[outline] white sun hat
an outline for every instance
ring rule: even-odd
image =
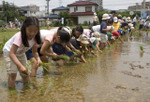
[[[115,23],[118,22],[118,18],[116,17],[113,18],[113,19]]]
[[[102,20],[106,20],[110,19],[110,16],[109,15],[105,13],[104,15],[103,13]]]
[[[100,35],[100,33],[98,32],[94,32],[93,35],[99,42],[101,40]]]
[[[97,16],[97,15],[94,11],[94,15]]]

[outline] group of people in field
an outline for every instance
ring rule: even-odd
[[[125,19],[122,18],[120,14],[118,17],[114,16],[113,13],[115,14],[117,12],[113,11],[112,11],[112,15],[107,14],[103,14],[102,18],[102,22],[101,24],[97,24],[97,22],[94,22],[98,25],[92,26],[88,29],[83,29],[82,26],[77,25],[77,26],[72,29],[71,30],[69,26],[63,27],[58,27],[48,30],[40,30],[39,23],[38,19],[35,17],[27,17],[23,23],[22,28],[21,26],[21,31],[17,33],[11,38],[7,41],[3,48],[3,53],[5,65],[7,71],[8,77],[8,87],[11,88],[15,88],[15,82],[18,70],[23,80],[23,82],[29,82],[29,76],[35,76],[39,66],[43,63],[48,63],[49,61],[49,56],[50,58],[51,56],[52,60],[57,61],[59,65],[63,65],[64,61],[62,56],[67,56],[70,60],[74,60],[75,57],[79,57],[82,62],[87,63],[87,59],[86,61],[85,56],[89,51],[94,56],[98,56],[98,54],[103,52],[103,50],[108,43],[109,47],[116,39],[119,39],[123,44],[123,41],[121,37],[122,36],[126,34],[133,29],[134,29],[134,25],[133,25],[131,20],[129,17]],[[27,60],[30,60],[32,63],[31,73],[29,75],[27,68],[26,69]],[[46,71],[49,70],[49,66],[46,66],[46,70],[44,69],[43,68],[44,72],[48,72]]]

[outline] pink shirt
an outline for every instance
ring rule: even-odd
[[[16,44],[14,45],[18,46],[17,53],[21,54],[24,53],[31,48],[31,47],[36,46],[38,45],[35,40],[34,37],[32,40],[28,40],[29,46],[30,47],[25,47],[22,42],[21,33],[22,32],[19,32],[17,33],[11,38],[6,42],[3,48],[3,52],[9,52],[13,44]]]

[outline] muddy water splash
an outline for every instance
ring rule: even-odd
[[[15,92],[9,92],[7,89],[7,82],[6,71],[3,65],[3,59],[1,56],[1,67],[0,72],[1,70],[0,79],[0,102],[58,102],[149,102],[150,100],[150,74],[149,76],[150,70],[150,60],[149,62],[150,54],[150,46],[146,42],[149,37],[144,36],[143,39],[139,39],[135,38],[129,39],[123,44],[118,44],[113,48],[108,50],[97,58],[90,58],[88,64],[76,63],[66,65],[59,69],[62,73],[62,75],[54,75],[52,72],[48,75],[43,77],[42,73],[42,69],[39,69],[37,77],[32,79],[32,83],[30,88],[24,88],[20,77],[17,77],[16,87],[17,91]],[[139,46],[143,46],[144,52],[142,55]]]

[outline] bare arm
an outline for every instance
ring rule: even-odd
[[[68,43],[69,45],[72,49],[80,54],[81,54],[81,51],[76,49],[70,42]]]
[[[53,59],[57,58],[58,54],[57,56],[52,50],[50,52],[50,48],[52,44],[48,41],[46,40],[43,44],[41,48],[40,53],[44,55],[53,57]]]
[[[83,55],[81,55],[81,59],[84,63],[88,63],[87,62],[85,59]]]
[[[37,47],[35,46],[33,46],[32,49],[32,53],[35,58],[37,61],[38,62],[37,65],[41,64],[42,62],[37,51]]]
[[[123,42],[123,41],[120,36],[119,39],[121,42],[122,44]]]
[[[16,63],[16,65],[19,69],[20,71],[26,74],[29,74],[27,72],[27,68],[26,70],[25,66],[23,66],[16,56],[15,54],[16,54],[18,48],[19,47],[13,44],[10,51],[9,55],[11,59],[14,63],[15,65]]]
[[[101,53],[102,53],[102,49],[101,51],[99,47],[100,43],[101,42],[97,41],[96,46],[97,50]]]

